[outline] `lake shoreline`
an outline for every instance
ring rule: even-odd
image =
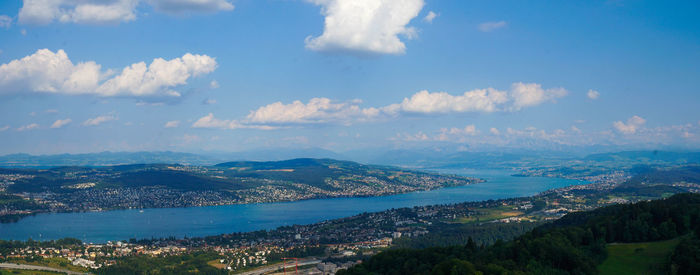
[[[413,193],[429,191],[447,188],[477,184],[486,182],[486,180],[478,178],[472,178],[470,182],[462,185],[446,186],[416,190],[408,192],[385,193],[376,195],[354,195],[324,196],[320,196],[300,199],[282,200],[259,202],[243,202],[227,203],[204,205],[173,207],[164,207],[128,208],[120,208],[92,209],[73,211],[38,211],[30,213],[10,214],[11,215],[0,216],[0,224],[13,223],[19,222],[23,218],[39,215],[48,214],[71,213],[84,213],[103,212],[127,210],[167,209],[190,208],[218,206],[243,205],[250,205],[275,203],[296,202],[300,201],[326,199],[353,198],[363,198],[382,197]],[[3,219],[8,216],[11,216],[10,219]]]
[[[125,209],[119,210],[64,213],[44,213],[26,218],[11,224],[0,224],[0,230],[9,234],[3,234],[2,239],[23,240],[30,238],[40,240],[58,239],[64,237],[74,237],[87,242],[102,243],[107,241],[169,237],[202,237],[234,232],[248,232],[260,230],[270,230],[283,226],[310,224],[333,219],[350,217],[365,212],[370,213],[395,208],[459,203],[532,196],[548,190],[567,186],[585,184],[585,182],[563,179],[514,177],[496,169],[496,173],[488,172],[484,173],[487,182],[455,187],[446,187],[427,191],[413,192],[387,196],[357,197],[303,200],[299,201],[176,208]],[[472,171],[468,175],[484,178],[477,175]]]

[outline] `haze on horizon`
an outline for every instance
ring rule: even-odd
[[[533,149],[546,150],[586,150],[592,148],[655,149],[659,148],[700,149],[700,23],[698,1],[659,2],[645,1],[526,2],[520,1],[483,2],[418,0],[310,0],[284,1],[222,0],[82,0],[55,0],[50,4],[36,0],[0,1],[0,111],[0,154],[23,153],[41,154],[128,151],[232,152],[268,148],[322,148],[336,152],[399,148],[450,148],[456,150]]]

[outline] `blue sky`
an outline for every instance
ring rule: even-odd
[[[257,0],[128,0],[98,1],[55,0],[52,6],[40,1],[0,1],[0,150],[0,154],[24,152],[36,154],[155,150],[191,151],[234,151],[275,147],[319,147],[332,150],[445,147],[460,150],[489,150],[501,148],[562,149],[608,146],[623,148],[700,148],[700,22],[698,1],[541,1],[319,0],[307,1]]]

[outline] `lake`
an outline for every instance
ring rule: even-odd
[[[315,223],[326,220],[350,216],[364,212],[375,212],[393,208],[410,207],[423,205],[444,204],[528,196],[551,189],[586,183],[581,181],[553,178],[531,177],[512,177],[509,170],[434,170],[440,172],[483,178],[488,181],[477,184],[381,197],[320,199],[290,202],[180,208],[145,209],[119,210],[100,212],[62,213],[41,214],[24,218],[16,223],[0,224],[0,239],[23,240],[30,238],[37,240],[47,240],[72,237],[88,242],[101,243],[108,241],[174,236],[179,237],[207,236],[225,233],[272,229],[286,225]]]

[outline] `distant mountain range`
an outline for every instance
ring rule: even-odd
[[[189,153],[173,152],[166,151],[164,152],[103,152],[97,153],[75,154],[42,155],[14,154],[0,156],[0,166],[5,167],[36,167],[41,168],[63,166],[106,166],[132,164],[173,163],[192,165],[199,165],[214,164],[221,161],[213,157]]]
[[[165,151],[119,152],[111,152],[107,151],[96,153],[74,154],[41,155],[19,154],[12,154],[0,156],[0,167],[28,167],[43,168],[63,166],[106,166],[136,164],[152,164],[161,163],[189,165],[211,165],[228,161],[273,161],[300,158],[321,158],[346,159],[341,155],[328,150],[317,148],[307,149],[277,149],[255,150],[230,153],[221,152],[205,153],[200,154]]]
[[[43,168],[63,166],[107,166],[133,164],[148,164],[163,163],[189,165],[210,165],[230,161],[273,161],[300,158],[324,158],[350,160],[364,163],[419,168],[492,168],[530,166],[534,164],[545,165],[554,165],[569,161],[598,162],[621,162],[647,164],[661,163],[670,164],[700,163],[700,152],[680,151],[629,151],[593,154],[589,155],[573,154],[551,151],[529,151],[523,150],[499,152],[495,151],[480,152],[428,149],[366,150],[350,151],[339,153],[319,148],[304,148],[298,149],[282,148],[280,149],[268,149],[237,152],[214,152],[190,153],[163,151],[159,152],[107,152],[80,154],[39,155],[15,154],[0,156],[0,167],[28,167]]]
[[[680,152],[658,151],[624,151],[622,152],[600,154],[594,154],[586,156],[584,160],[600,161],[598,162],[609,161],[633,161],[642,162],[646,161],[653,162],[676,162],[681,164],[690,163],[696,163],[700,162],[700,152]]]

